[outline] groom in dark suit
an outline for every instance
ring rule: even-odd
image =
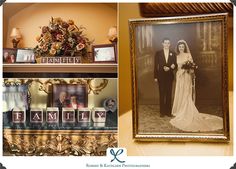
[[[163,48],[162,50],[156,52],[154,59],[154,76],[156,83],[158,80],[159,85],[160,99],[160,117],[164,117],[165,115],[171,117],[172,117],[171,112],[171,101],[172,87],[174,76],[174,71],[177,67],[176,58],[176,56],[174,52],[170,50],[170,39],[166,38],[164,38],[162,42]]]

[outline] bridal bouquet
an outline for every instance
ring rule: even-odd
[[[48,26],[45,26],[41,27],[41,33],[36,39],[38,43],[38,45],[34,48],[34,52],[35,52],[37,56],[73,56],[78,55],[85,56],[87,53],[87,49],[91,43],[91,42],[86,36],[83,32],[85,28],[81,26],[79,27],[76,26],[73,20],[64,21],[60,18],[54,18],[52,17],[50,21]]]
[[[198,67],[194,62],[190,61],[186,61],[182,66],[181,68],[185,70],[186,70],[189,74],[190,70],[194,70],[198,68]]]

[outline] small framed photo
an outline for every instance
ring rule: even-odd
[[[17,50],[16,48],[4,48],[3,51],[3,63],[9,63],[7,64],[14,63],[16,62]]]
[[[33,49],[18,49],[17,51],[16,62],[19,63],[34,63],[35,61],[35,57]]]
[[[79,108],[87,107],[88,105],[88,92],[87,85],[77,84],[55,84],[57,85],[53,85],[53,106],[56,107],[60,108],[65,107],[72,108],[75,110]]]
[[[111,98],[108,98],[104,100],[103,105],[103,106],[107,112],[108,111],[115,112],[117,109],[117,103],[115,99]]]
[[[103,45],[93,45],[92,48],[93,62],[96,63],[117,63],[116,48],[117,47],[113,44],[105,44]]]

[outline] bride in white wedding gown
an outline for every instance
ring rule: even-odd
[[[184,131],[196,132],[205,131],[213,131],[218,130],[223,128],[223,119],[220,117],[212,115],[201,113],[199,113],[197,109],[193,100],[193,85],[192,78],[191,74],[184,69],[182,69],[182,65],[187,61],[193,61],[190,51],[187,44],[185,40],[179,40],[176,48],[177,56],[176,54],[178,69],[176,75],[176,83],[174,101],[172,109],[172,115],[176,117],[170,120],[170,123],[175,127]],[[193,74],[193,69],[192,72]]]

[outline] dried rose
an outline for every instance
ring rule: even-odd
[[[79,41],[78,39],[78,43],[82,43],[85,44],[87,42],[83,39],[81,37]]]
[[[69,37],[68,40],[68,42],[73,42],[73,38]]]
[[[53,42],[51,46],[51,48],[57,49],[56,48],[56,42]]]
[[[48,50],[48,46],[45,44],[44,46],[43,44],[42,50],[45,52],[49,51]]]
[[[76,47],[77,50],[79,51],[83,49],[84,47],[85,49],[85,45],[83,43],[79,43]]]
[[[42,29],[42,33],[47,33],[49,31],[49,27],[47,26],[43,26]]]
[[[50,55],[55,55],[57,51],[55,50],[57,49],[51,48],[49,52]]]
[[[67,29],[69,26],[69,24],[65,22],[63,22],[62,25],[62,27]]]
[[[49,33],[45,33],[47,34],[44,34],[42,38],[45,42],[49,42],[51,39],[51,34]]]
[[[64,39],[63,35],[61,34],[57,34],[56,36],[56,40],[61,41],[65,40]]]
[[[57,50],[61,48],[61,42],[60,44],[59,42],[55,44],[55,49]]]
[[[71,25],[68,27],[68,31],[71,32],[75,30],[75,26],[73,25]]]
[[[53,44],[52,42],[51,49],[59,50],[57,49],[60,49],[62,47],[62,43],[60,42],[54,42]]]
[[[70,25],[74,25],[74,21],[72,20],[68,20],[67,24],[68,23]]]
[[[59,16],[58,18],[53,18],[53,23],[58,24],[56,25],[61,25],[63,21],[62,20]]]

